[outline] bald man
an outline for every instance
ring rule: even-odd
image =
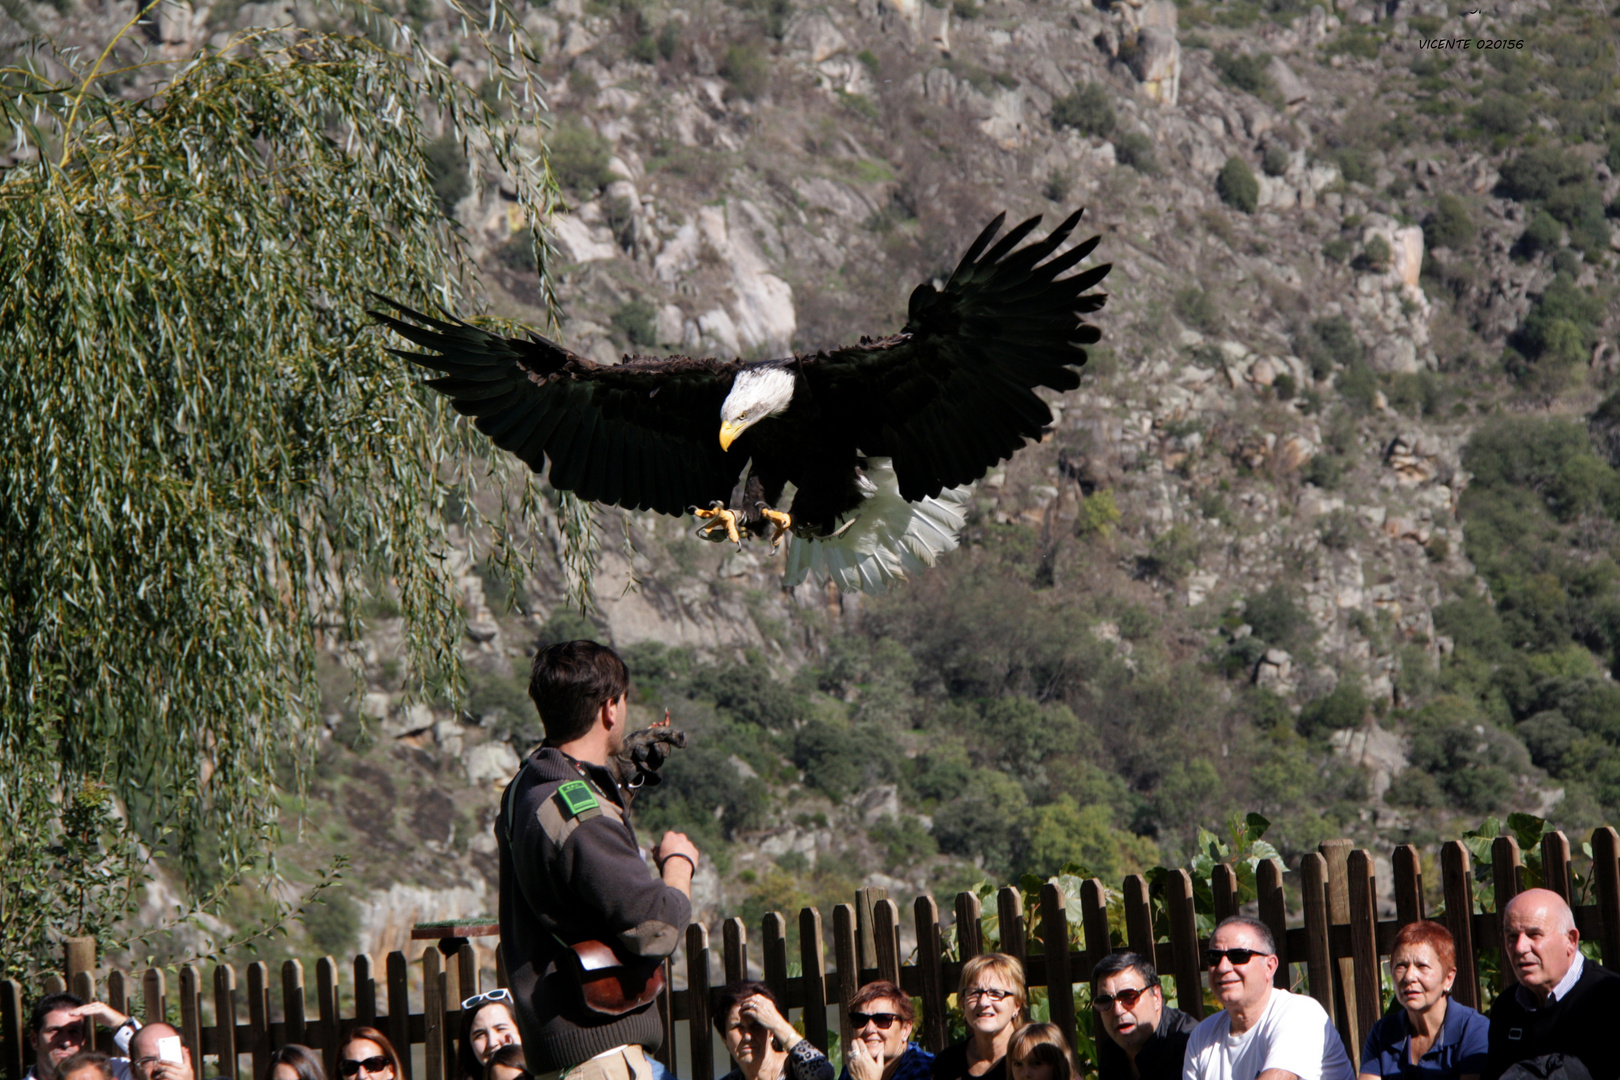
[[[145,1026],[135,1035],[130,1044],[130,1060],[134,1080],[196,1080],[189,1049],[185,1047],[178,1030],[165,1023],[153,1023]]]
[[[1578,948],[1580,938],[1570,909],[1559,895],[1547,889],[1530,889],[1514,898],[1503,912],[1503,963],[1514,974],[1518,985],[1498,995],[1490,1012],[1489,1056],[1482,1080],[1495,1080],[1515,1064],[1555,1054],[1580,1060],[1595,1080],[1620,1079],[1620,1051],[1614,1026],[1620,1018],[1620,976],[1584,959]]]

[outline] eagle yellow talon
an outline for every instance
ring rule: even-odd
[[[777,511],[761,505],[760,512],[763,517],[774,525],[770,541],[774,551],[790,533],[793,523],[792,517],[789,513]]]
[[[727,539],[734,543],[741,549],[741,538],[737,523],[738,515],[716,500],[709,509],[692,508],[692,513],[700,519],[711,519],[698,530],[698,535],[706,539],[718,541],[722,532]]]

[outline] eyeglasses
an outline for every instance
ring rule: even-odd
[[[363,1071],[372,1075],[380,1074],[385,1070],[391,1069],[391,1063],[387,1057],[379,1055],[360,1060],[350,1059],[345,1059],[340,1062],[340,1071],[342,1075],[352,1077]]]
[[[151,1067],[161,1062],[162,1058],[156,1055],[151,1055],[140,1058],[133,1059],[130,1064],[143,1070],[150,1070]]]
[[[850,1012],[848,1018],[852,1029],[858,1030],[870,1024],[880,1031],[887,1031],[897,1021],[902,1018],[896,1013],[874,1013]]]
[[[994,1003],[999,1003],[1013,996],[1013,991],[997,988],[975,988],[965,991],[963,995],[965,1000],[986,999]]]
[[[463,1000],[460,1007],[462,1011],[476,1009],[486,1004],[498,1002],[512,1002],[512,996],[509,990],[505,988],[498,988]]]
[[[1112,1008],[1116,1002],[1128,1009],[1134,1008],[1141,996],[1158,984],[1154,983],[1140,988],[1129,988],[1121,989],[1113,994],[1101,993],[1094,997],[1092,1003],[1097,1010],[1106,1012]]]
[[[1205,968],[1213,968],[1218,966],[1223,957],[1230,960],[1234,967],[1243,966],[1255,957],[1272,955],[1255,950],[1243,948],[1221,949],[1212,949],[1205,949],[1203,957]]]

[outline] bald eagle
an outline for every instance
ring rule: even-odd
[[[381,298],[404,319],[378,311],[372,316],[427,352],[395,352],[442,375],[427,382],[498,445],[541,473],[549,461],[551,486],[603,504],[704,518],[703,534],[740,543],[742,532],[771,533],[773,547],[792,533],[785,583],[796,584],[812,572],[847,589],[877,590],[955,547],[968,485],[1042,433],[1053,417],[1034,389],[1073,390],[1099,331],[1081,317],[1102,307],[1107,296],[1090,291],[1112,268],[1106,264],[1069,274],[1098,245],[1097,236],[1061,251],[1082,216],[1077,210],[1043,238],[1023,244],[1042,219],[1031,217],[998,240],[1006,215],[998,215],[978,236],[942,288],[926,282],[911,292],[907,323],[898,334],[811,354],[759,361],[630,356],[617,365],[600,365],[532,332],[525,338],[502,337],[455,319],[430,317]],[[790,484],[793,490],[787,510],[778,509]]]

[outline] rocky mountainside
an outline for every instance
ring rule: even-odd
[[[646,795],[645,826],[691,826],[717,854],[699,881],[706,916],[838,898],[861,881],[909,892],[1082,861],[1106,878],[1185,855],[1195,829],[1247,808],[1266,812],[1285,852],[1337,835],[1422,841],[1493,812],[1531,811],[1573,828],[1611,817],[1620,800],[1620,710],[1608,672],[1620,634],[1614,553],[1613,411],[1602,403],[1617,359],[1610,213],[1620,188],[1615,18],[1598,3],[1231,0],[1218,4],[1043,2],[557,0],[518,8],[550,86],[548,151],[563,201],[546,228],[562,341],[600,360],[662,350],[764,357],[898,329],[913,284],[942,276],[990,216],[1086,212],[1112,270],[1098,346],[1079,390],[1053,399],[1050,433],[979,483],[965,546],[932,573],[884,598],[779,586],[779,556],[694,540],[690,522],[608,511],[593,615],[567,612],[561,573],[548,568],[555,522],[533,522],[539,571],[513,588],[454,527],[475,677],[467,710],[403,701],[387,604],[362,644],[369,691],[355,700],[333,661],[332,750],[310,795],[305,861],[349,851],[362,889],[310,933],[391,948],[414,918],[472,914],[493,904],[493,795],[538,732],[521,696],[526,657],[541,639],[596,632],[630,654],[648,720],[668,706],[697,736],[664,789]],[[446,139],[434,145],[442,197],[479,252],[494,312],[538,327],[546,321],[527,230],[500,183]],[[149,33],[157,48],[183,52],[248,25],[324,25],[306,1],[165,3]],[[129,5],[39,7],[7,0],[10,28],[93,36],[129,17]],[[405,0],[404,16],[471,81],[480,73],[433,0]]]

